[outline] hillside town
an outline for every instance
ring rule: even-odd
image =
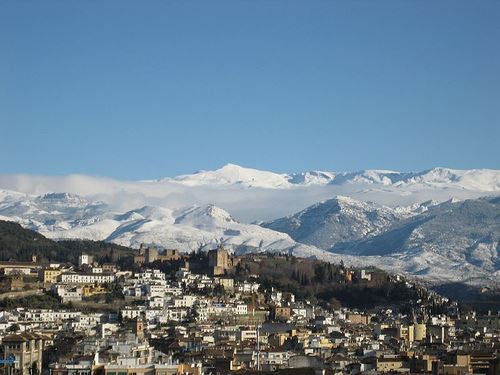
[[[500,375],[500,0],[42,0],[0,0],[0,375]]]
[[[31,262],[0,261],[5,295],[0,315],[1,349],[0,371],[5,374],[104,375],[146,374],[155,375],[180,374],[190,375],[227,374],[345,374],[416,373],[440,375],[500,374],[500,314],[491,312],[482,314],[472,311],[461,311],[458,305],[435,293],[413,302],[411,311],[401,312],[397,305],[355,310],[344,306],[326,307],[316,301],[298,298],[296,293],[261,284],[259,274],[252,274],[244,279],[236,277],[234,271],[246,259],[258,264],[269,257],[289,257],[289,255],[250,255],[235,257],[221,247],[207,252],[208,264],[201,265],[175,250],[160,251],[151,247],[142,247],[134,258],[132,270],[125,270],[112,263],[99,263],[90,255],[81,253],[77,264],[63,263],[42,264],[34,257]],[[377,270],[340,268],[338,283],[370,283]],[[29,306],[41,296],[50,296],[53,306]],[[5,298],[12,301],[24,295],[25,306],[6,304]],[[289,261],[299,265],[302,260],[294,258]],[[30,281],[42,289],[30,289]],[[414,287],[409,280],[397,280]]]

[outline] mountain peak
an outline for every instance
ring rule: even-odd
[[[87,199],[76,194],[64,192],[52,192],[36,197],[35,201],[43,205],[54,206],[79,207],[83,207],[89,205],[90,203]],[[97,204],[101,202],[96,202]]]
[[[205,215],[212,218],[227,221],[234,221],[234,220],[229,213],[221,208],[216,206],[212,204],[210,204],[202,208],[201,212]]]
[[[226,211],[212,204],[204,206],[194,206],[187,209],[178,216],[175,221],[176,224],[192,224],[213,220],[223,222],[235,222],[231,215]]]
[[[248,187],[267,188],[274,188],[288,186],[289,184],[285,175],[272,172],[243,167],[238,165],[229,163],[218,169],[211,171],[202,171],[189,175],[183,175],[174,178],[174,181],[180,182],[186,185],[193,186],[212,185],[216,186],[221,185],[232,185]]]
[[[333,199],[337,200],[337,201],[346,203],[350,204],[357,203],[361,203],[361,201],[355,199],[348,196],[338,195],[336,195]]]
[[[51,192],[40,196],[40,199],[53,201],[58,200],[74,200],[83,199],[83,198],[76,194],[64,192]]]
[[[232,163],[227,163],[217,170],[245,170],[250,169],[252,168],[248,168]]]
[[[400,219],[400,214],[392,209],[369,202],[360,201],[346,196],[338,195],[331,199],[320,202],[306,208],[298,213],[263,224],[264,227],[289,234],[296,241],[310,245],[318,246],[323,249],[330,249],[339,244],[372,236],[381,232]]]

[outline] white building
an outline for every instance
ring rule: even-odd
[[[26,321],[43,322],[58,322],[71,319],[75,319],[80,317],[82,313],[75,311],[64,311],[66,310],[57,311],[43,309],[39,310],[27,310],[24,314]]]
[[[84,265],[87,265],[91,263],[91,256],[82,253],[79,257],[78,260],[78,266],[81,267]]]
[[[146,308],[145,306],[140,306],[130,307],[128,306],[120,311],[123,318],[130,319],[134,319],[140,316],[142,315],[140,314],[145,314]]]
[[[61,282],[71,284],[101,284],[110,283],[115,280],[115,276],[112,274],[97,274],[75,273],[65,273],[61,275]]]
[[[154,297],[149,298],[147,302],[149,308],[163,308],[165,304],[165,299],[162,297],[158,296],[154,296]]]
[[[236,339],[241,342],[241,341],[256,340],[257,338],[257,330],[249,330],[241,329],[236,332]]]
[[[248,306],[245,304],[237,304],[235,307],[235,313],[239,315],[244,315],[248,314]]]
[[[185,295],[177,299],[176,297],[174,300],[174,307],[192,307],[197,299],[197,296],[193,295]]]
[[[237,283],[235,288],[238,292],[247,294],[256,293],[257,293],[260,286],[260,284],[255,282],[251,282],[246,281]]]
[[[145,294],[148,296],[153,297],[163,297],[166,293],[166,289],[164,284],[150,283],[144,285]]]
[[[82,301],[82,287],[69,285],[57,284],[53,284],[51,288],[52,293],[53,293],[59,297],[63,303],[66,303],[76,301]]]

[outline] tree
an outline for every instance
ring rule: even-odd
[[[219,296],[220,296],[224,295],[225,289],[224,291],[224,286],[220,284],[218,284],[214,286],[213,291],[214,295]]]

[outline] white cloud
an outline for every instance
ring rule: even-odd
[[[342,180],[341,184],[332,184],[322,180],[321,183],[301,184],[287,183],[291,176],[257,171],[234,166],[226,167],[217,171],[205,172],[176,179],[166,179],[151,181],[124,181],[103,177],[79,175],[56,176],[0,175],[0,188],[38,195],[50,192],[65,192],[77,194],[95,200],[102,200],[118,211],[124,211],[147,205],[175,208],[196,205],[214,204],[228,211],[236,218],[245,222],[260,220],[268,220],[294,213],[314,203],[339,195],[349,196],[361,200],[370,201],[391,206],[407,205],[429,200],[444,201],[454,197],[460,199],[472,198],[499,192],[500,171],[479,170],[475,171],[458,171],[435,169],[431,171],[414,174],[407,179],[408,183],[387,183],[386,171],[366,171],[342,175],[329,172],[331,176],[339,175]],[[224,176],[225,168],[229,169],[228,176]],[[473,175],[474,186],[469,185]],[[460,181],[468,182],[465,186]],[[384,180],[383,184],[377,180]]]

